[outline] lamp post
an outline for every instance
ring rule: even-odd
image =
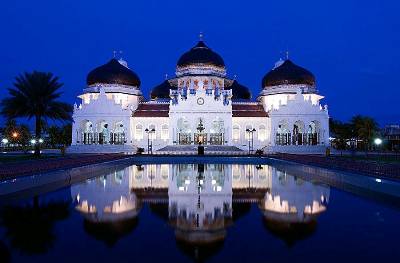
[[[3,138],[1,141],[3,146],[4,151],[5,150],[9,141],[7,138]]]
[[[148,139],[147,142],[147,151],[149,155],[151,150],[151,155],[152,153],[152,139],[151,142],[151,146],[150,143],[150,135],[155,132],[155,129],[154,128],[150,129],[146,128],[145,131],[147,134]]]
[[[383,142],[382,139],[378,138],[377,137],[374,141],[375,146],[376,144],[377,149],[379,149],[379,147],[382,143]]]
[[[254,143],[253,140],[254,139],[253,135],[256,130],[255,128],[251,129],[246,129],[246,131],[248,134],[249,140],[248,138],[249,144],[249,155],[253,150]],[[251,145],[250,143],[251,140]]]

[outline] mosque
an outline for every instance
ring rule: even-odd
[[[227,75],[227,68],[222,57],[210,48],[200,36],[198,43],[178,59],[174,77],[167,79],[152,89],[149,100],[145,99],[141,91],[141,82],[139,77],[124,60],[113,58],[105,64],[94,69],[87,75],[87,86],[79,97],[82,101],[81,105],[74,104],[71,152],[135,152],[139,148],[152,152],[169,152],[191,149],[202,143],[208,149],[242,152],[260,150],[266,152],[311,153],[324,152],[329,145],[329,121],[327,105],[321,107],[320,100],[325,98],[318,93],[315,76],[309,71],[297,65],[289,59],[280,59],[262,79],[261,89],[256,98],[252,96],[250,89]]]

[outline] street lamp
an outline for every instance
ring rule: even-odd
[[[31,139],[30,142],[33,146],[34,145],[36,144],[36,139]]]
[[[12,136],[15,140],[18,136],[18,133],[17,132],[13,132],[12,135]]]
[[[379,147],[382,143],[383,142],[382,139],[378,138],[377,137],[374,141],[374,142],[377,147],[378,149]]]
[[[249,144],[249,153],[250,155],[251,151],[253,151],[254,142],[254,138],[253,135],[256,130],[255,128],[251,129],[246,129],[247,134],[248,132]],[[251,140],[251,145],[250,143]]]
[[[155,129],[154,128],[150,129],[146,128],[145,131],[147,134],[148,139],[147,142],[147,151],[149,155],[151,150],[151,155],[152,153],[152,139],[151,142],[151,146],[150,143],[150,134],[154,133],[155,131]]]

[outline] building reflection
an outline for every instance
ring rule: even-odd
[[[264,226],[273,234],[285,241],[287,245],[292,246],[296,241],[307,238],[316,230],[317,223],[316,219],[322,213],[326,211],[329,198],[330,190],[328,186],[318,185],[312,183],[290,175],[285,172],[274,169],[272,172],[272,183],[270,192],[266,194],[260,203],[260,208],[263,212],[264,216]]]
[[[126,169],[113,172],[115,173],[101,176],[88,180],[82,184],[71,186],[71,194],[75,201],[75,208],[84,218],[84,228],[87,233],[97,239],[103,241],[110,246],[115,244],[120,238],[130,233],[137,225],[137,216],[141,206],[139,200],[134,193],[131,192],[129,186],[129,175]]]
[[[292,176],[267,165],[196,164],[153,164],[151,165],[134,165],[108,175],[102,176],[72,187],[71,191],[76,204],[76,210],[80,212],[84,218],[85,229],[91,235],[110,244],[132,231],[136,226],[141,204],[147,205],[152,213],[168,223],[173,228],[178,248],[196,260],[204,260],[221,249],[230,226],[243,217],[254,207],[262,210],[264,223],[268,231],[282,239],[290,245],[297,240],[305,238],[315,232],[317,216],[326,211],[329,198],[329,187],[314,184]]]

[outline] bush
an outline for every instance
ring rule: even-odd
[[[141,154],[144,153],[144,148],[139,147],[137,150],[137,154]]]
[[[257,149],[255,153],[255,154],[259,156],[263,155],[263,150],[259,149]]]

